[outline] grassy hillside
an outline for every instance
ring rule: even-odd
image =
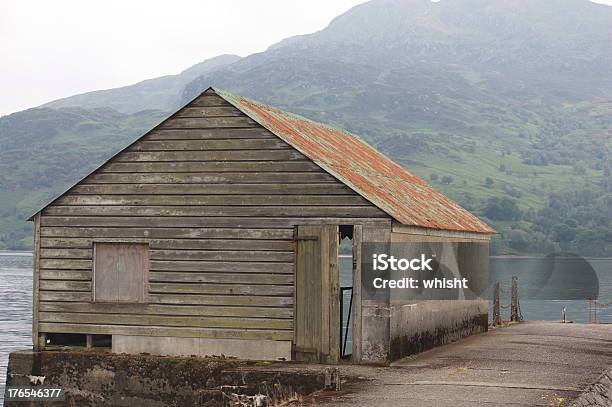
[[[58,109],[38,108],[24,111],[0,118],[0,213],[0,249],[28,249],[32,243],[31,223],[24,221],[45,203],[69,187],[139,135],[164,118],[166,113],[150,110],[130,115],[119,113],[111,109],[100,109],[64,108]]]

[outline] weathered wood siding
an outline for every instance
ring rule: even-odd
[[[293,339],[293,308],[295,249],[293,238],[295,224],[344,224],[372,222],[391,226],[388,216],[329,175],[300,153],[215,95],[203,95],[150,132],[70,190],[42,212],[40,220],[40,274],[38,328],[39,332],[73,332],[89,334],[106,334],[288,340]],[[148,304],[92,304],[92,245],[94,241],[147,242],[150,252]]]

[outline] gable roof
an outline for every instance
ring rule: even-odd
[[[223,90],[211,87],[200,95],[212,91],[249,117],[306,156],[323,169],[399,222],[405,225],[434,229],[492,234],[495,230],[426,183],[353,134],[246,98]],[[35,213],[40,212],[67,192],[66,190]],[[128,145],[126,149],[157,127],[156,126]],[[109,161],[106,161],[91,172],[84,179]]]
[[[220,89],[210,88],[225,100],[309,158],[326,171],[402,224],[434,229],[494,234],[495,230],[450,199],[356,136],[345,131],[301,117]]]

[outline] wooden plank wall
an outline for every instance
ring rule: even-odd
[[[210,94],[201,96],[81,182],[43,211],[40,221],[40,282],[38,328],[40,332],[73,332],[77,333],[289,340],[293,339],[294,226],[298,224],[344,224],[374,222],[390,226],[388,216],[316,166],[311,161],[217,96]],[[91,302],[92,241],[148,242],[150,249],[148,304],[100,304]]]

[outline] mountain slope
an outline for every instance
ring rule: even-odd
[[[612,7],[579,0],[459,0],[434,3],[427,0],[375,0],[353,8],[318,33],[291,38],[271,46],[267,52],[249,56],[223,69],[202,76],[186,86],[185,101],[212,83],[321,121],[334,123],[361,135],[419,175],[428,178],[468,208],[487,218],[502,232],[503,244],[496,249],[507,251],[545,251],[556,247],[593,254],[612,251],[610,204],[612,191],[606,177],[612,167],[612,39]],[[580,195],[592,197],[589,202],[580,199]]]
[[[0,119],[0,143],[27,136],[47,153],[21,161],[18,154],[31,154],[24,149],[1,158],[9,170],[0,185],[0,198],[5,200],[11,226],[0,230],[0,241],[8,246],[19,240],[27,244],[13,208],[32,208],[65,181],[78,179],[76,175],[87,163],[71,165],[42,186],[28,176],[62,164],[61,155],[77,152],[79,157],[109,156],[114,148],[154,122],[161,113],[129,114],[146,106],[171,110],[212,84],[320,121],[339,125],[361,136],[495,226],[502,233],[493,246],[496,253],[546,252],[555,248],[593,255],[612,255],[612,81],[612,8],[582,0],[443,0],[435,4],[427,0],[374,0],[358,6],[335,19],[327,28],[315,33],[286,39],[261,52],[195,76],[180,90],[160,82],[150,89],[141,91],[139,105],[129,98],[124,106],[118,93],[95,92],[51,103],[55,107],[73,103],[86,103],[81,120],[65,124],[66,110],[26,110],[38,119],[11,115]],[[90,108],[107,104],[123,111],[98,118],[100,111]],[[164,86],[176,93],[173,100]],[[11,193],[14,183],[21,185]]]
[[[42,106],[47,108],[80,107],[89,109],[102,107],[111,108],[124,113],[134,113],[145,109],[173,110],[180,102],[180,95],[185,85],[201,75],[221,68],[239,60],[239,55],[221,55],[204,61],[189,68],[176,75],[169,75],[140,82],[133,85],[112,89],[95,91],[73,96],[48,103]]]

